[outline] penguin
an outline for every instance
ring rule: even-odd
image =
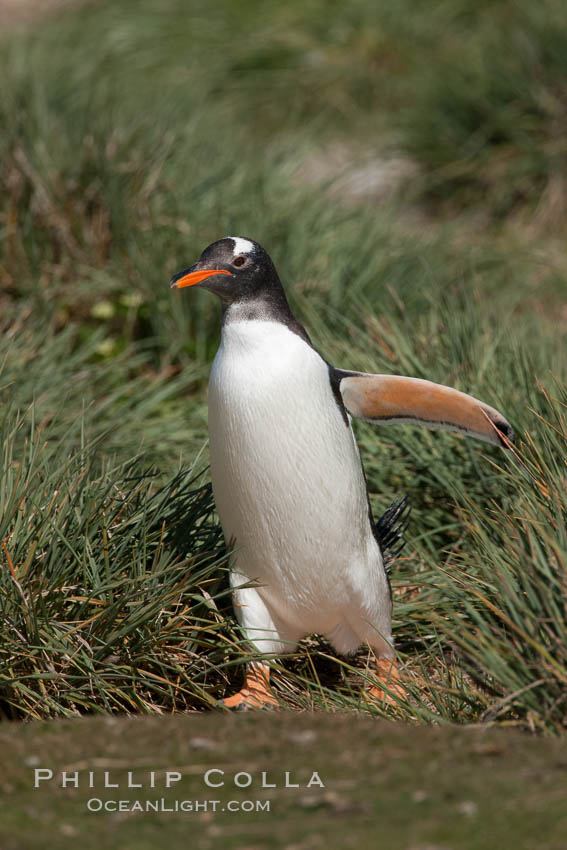
[[[406,423],[454,430],[510,450],[514,437],[511,426],[498,410],[462,392],[418,378],[343,370],[328,363],[315,349],[305,329],[293,315],[271,256],[255,241],[241,237],[225,237],[209,245],[195,264],[173,276],[169,285],[174,288],[197,287],[216,294],[222,305],[221,341],[211,368],[208,393],[210,464],[213,492],[226,543],[231,550],[230,581],[235,612],[245,639],[261,654],[277,656],[294,651],[301,637],[315,632],[325,637],[339,654],[348,655],[367,644],[375,653],[375,680],[368,690],[371,699],[394,704],[406,695],[392,639],[392,596],[386,566],[386,545],[403,523],[403,504],[397,503],[376,527],[372,519],[365,476],[351,422],[353,416],[375,424]],[[243,689],[220,702],[225,708],[240,709],[276,706],[267,662],[248,664]]]

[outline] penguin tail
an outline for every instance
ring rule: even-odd
[[[396,498],[375,524],[375,530],[382,554],[385,570],[389,569],[394,561],[398,558],[405,545],[404,535],[407,529],[411,513],[411,507],[407,496]]]

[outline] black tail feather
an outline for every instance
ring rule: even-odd
[[[394,561],[398,558],[405,545],[404,535],[408,525],[411,513],[411,506],[406,495],[395,500],[375,524],[375,530],[382,554],[385,569],[389,569]]]

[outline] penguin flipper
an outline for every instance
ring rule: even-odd
[[[514,441],[513,429],[501,413],[478,399],[457,390],[425,380],[397,375],[356,373],[335,369],[334,373],[345,408],[353,416],[378,424],[390,424],[401,423],[418,424],[426,427],[453,430],[508,449]]]

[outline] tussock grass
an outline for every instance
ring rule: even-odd
[[[60,471],[60,482],[53,474],[44,478],[39,470],[27,469],[27,487],[22,487],[18,505],[28,507],[25,525],[16,516],[1,546],[7,567],[2,578],[1,599],[3,634],[0,691],[4,717],[69,716],[81,711],[159,711],[196,705],[196,694],[206,701],[203,683],[220,677],[212,672],[214,663],[223,663],[221,627],[208,591],[218,588],[225,558],[214,549],[218,542],[218,528],[210,522],[212,507],[210,488],[197,489],[187,473],[179,475],[169,486],[151,495],[151,478],[124,468],[111,468],[96,477],[78,455]]]
[[[214,239],[229,232],[257,237],[273,255],[295,308],[324,356],[341,367],[424,376],[472,393],[503,410],[520,439],[514,455],[448,434],[356,424],[376,516],[400,493],[408,493],[414,508],[407,549],[393,568],[395,633],[408,676],[409,700],[396,713],[413,722],[501,722],[555,733],[564,727],[566,566],[565,257],[555,238],[562,220],[562,113],[564,3],[547,3],[545,16],[516,3],[511,27],[501,26],[509,4],[494,9],[469,3],[407,3],[378,10],[365,0],[350,4],[196,4],[123,1],[90,5],[1,45],[0,134],[0,323],[2,467],[0,471],[0,708],[7,717],[64,716],[86,711],[164,711],[207,708],[237,683],[242,661],[250,656],[234,625],[226,581],[226,558],[206,476],[206,377],[219,332],[218,307],[206,293],[169,293],[166,280]],[[280,700],[288,707],[381,712],[360,695],[368,671],[366,654],[341,661],[322,643],[308,638],[295,657],[275,662]],[[334,142],[346,145],[354,168],[362,155],[404,151],[420,164],[418,174],[386,203],[349,198],[296,176]],[[484,233],[470,221],[493,223]]]
[[[520,487],[510,509],[504,512],[497,504],[482,506],[469,496],[465,498],[464,522],[473,544],[473,554],[456,553],[442,567],[447,604],[441,615],[433,618],[438,630],[457,646],[471,676],[490,696],[481,720],[515,718],[519,704],[531,728],[564,728],[567,670],[565,601],[567,544],[566,463],[567,446],[566,397],[564,388],[555,399],[544,393],[552,408],[540,441],[551,451],[541,451],[529,437],[517,455],[517,462],[529,480]]]

